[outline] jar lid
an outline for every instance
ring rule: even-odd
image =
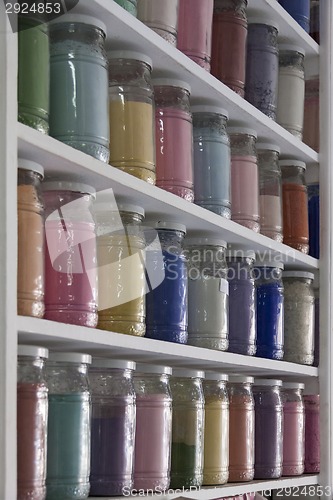
[[[274,20],[263,17],[257,16],[259,17],[249,17],[248,20],[248,24],[262,24],[274,27],[275,29],[279,31],[279,25]]]
[[[274,379],[257,379],[257,377],[254,381],[254,386],[272,386],[270,387],[277,386],[282,386],[282,380]]]
[[[38,346],[26,345],[18,345],[17,355],[20,356],[38,357],[47,359],[49,355],[49,350],[46,348]]]
[[[126,212],[130,212],[137,213],[143,217],[145,216],[145,212],[144,208],[133,204],[122,203],[118,203],[117,206],[118,210],[121,211]]]
[[[65,14],[49,22],[49,25],[62,24],[74,23],[78,23],[90,25],[98,28],[103,31],[106,36],[107,32],[107,28],[105,24],[99,19],[89,15],[81,14]]]
[[[248,383],[253,384],[254,382],[254,378],[250,376],[232,375],[230,375],[229,378],[229,383]]]
[[[304,389],[305,385],[304,383],[290,382],[283,382],[283,384],[282,388],[285,389]]]
[[[228,119],[229,115],[228,111],[221,107],[216,106],[212,105],[193,105],[191,108],[191,112],[194,113],[207,113],[218,114],[222,115]]]
[[[99,368],[122,369],[124,369],[135,370],[136,366],[136,363],[132,361],[126,360],[118,360],[102,358],[100,359],[93,359],[92,366],[93,369],[94,367]]]
[[[48,360],[52,361],[59,362],[78,363],[91,364],[92,360],[92,359],[91,355],[82,353],[77,353],[57,352],[51,352]]]
[[[43,179],[44,177],[44,168],[39,164],[33,161],[21,158],[18,158],[18,168],[22,170],[26,170],[35,172],[42,176]]]
[[[281,43],[283,44],[279,44],[279,52],[284,51],[288,51],[297,52],[305,56],[305,50],[301,47],[296,45]]]
[[[257,132],[253,129],[245,127],[228,127],[228,133],[232,135],[233,134],[241,134],[253,136],[253,137],[257,138]]]
[[[82,183],[67,181],[47,181],[42,184],[43,191],[57,191],[57,190],[77,192],[91,195],[95,197],[96,195],[96,189],[91,186]]]
[[[212,237],[189,237],[191,238],[186,238],[185,241],[186,246],[192,246],[196,245],[201,246],[215,246],[213,245],[220,246],[225,248],[228,246],[227,245],[226,241],[218,238]]]
[[[182,224],[169,221],[159,221],[155,224],[155,228],[158,229],[171,230],[184,232],[182,233],[186,234],[186,226]]]
[[[253,260],[255,260],[256,256],[256,254],[254,250],[242,249],[228,249],[227,252],[227,258],[249,258]]]
[[[108,60],[119,59],[130,59],[138,61],[141,61],[145,63],[151,67],[152,70],[153,66],[153,63],[151,58],[145,54],[144,54],[140,52],[127,50],[111,50],[107,52],[107,54]]]
[[[298,271],[294,270],[296,271],[284,271],[282,275],[283,278],[291,278],[295,277],[311,279],[314,280],[314,274],[309,272],[302,271]]]
[[[254,266],[257,267],[266,267],[282,269],[283,271],[284,267],[284,263],[281,262],[277,262],[269,260],[265,260],[261,261],[262,260],[256,260]]]
[[[158,79],[153,79],[153,85],[154,87],[161,86],[165,86],[176,87],[184,89],[190,93],[191,93],[191,87],[188,83],[181,80],[174,79],[170,78],[156,78]]]
[[[225,374],[223,374],[216,372],[205,372],[205,380],[226,381],[226,383],[229,379],[229,376]]]
[[[298,160],[290,159],[283,159],[285,160],[280,160],[279,163],[280,167],[288,166],[293,167],[293,166],[300,167],[304,169],[306,169],[306,163],[302,161]]]
[[[137,363],[136,368],[136,372],[156,374],[162,374],[171,375],[172,373],[172,368],[168,366],[157,365],[153,365],[142,363]]]
[[[201,378],[201,379],[205,378],[205,372],[200,370],[188,369],[184,368],[174,368],[173,371],[173,377],[180,378]]]
[[[260,142],[261,143],[257,143],[256,146],[257,151],[261,150],[268,151],[274,151],[278,153],[279,154],[281,153],[281,149],[278,145],[270,143],[266,143]]]

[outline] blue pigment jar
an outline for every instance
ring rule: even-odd
[[[280,5],[287,11],[308,34],[310,30],[310,0],[279,0]]]
[[[150,290],[146,297],[146,337],[155,339],[184,344],[187,344],[188,334],[187,328],[188,324],[188,292],[187,261],[183,247],[184,238],[186,233],[186,229],[184,225],[172,222],[160,221],[155,226],[158,233],[161,248],[147,252],[146,261],[147,268],[159,273],[164,273],[164,278],[160,285],[155,288]]]
[[[320,226],[319,187],[319,183],[313,184],[308,184],[308,206],[309,228],[309,255],[319,260],[320,250]]]
[[[267,116],[276,121],[276,116],[278,92],[279,63],[278,40],[278,28],[272,22],[259,18],[249,18],[248,30],[247,51],[246,79],[245,90],[245,99]]]
[[[231,219],[231,194],[230,190],[231,164],[230,142],[226,127],[228,119],[228,113],[223,109],[210,105],[198,105],[192,107],[193,119],[194,163],[194,183],[195,203],[228,219]]]
[[[282,279],[283,263],[273,261],[259,261],[256,262],[254,272],[256,279],[257,313],[257,357],[279,360],[283,359],[284,349],[284,293]]]

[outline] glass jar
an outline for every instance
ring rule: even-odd
[[[294,1],[286,0],[279,0],[280,5],[288,12],[307,33],[309,33],[310,25],[310,0],[292,0]]]
[[[135,17],[137,17],[137,1],[139,0],[115,0],[116,2]]]
[[[170,383],[173,402],[172,423],[172,443],[171,466],[171,488],[180,488],[201,487],[203,480],[204,436],[204,395],[202,381],[205,375],[204,372],[195,370],[175,368]]]
[[[98,328],[105,330],[137,336],[144,336],[146,328],[145,323],[145,295],[146,291],[145,268],[145,238],[142,227],[142,223],[145,213],[143,208],[129,204],[118,204],[118,206],[102,202],[96,204],[95,211],[97,226],[97,246],[99,305],[98,318]]]
[[[303,142],[316,151],[319,152],[320,138],[320,123],[319,118],[320,114],[319,103],[319,77],[317,74],[316,76],[310,77],[305,81],[305,90],[304,113],[303,136]]]
[[[306,165],[304,162],[291,159],[279,161],[282,173],[282,187],[283,209],[283,233],[284,231],[283,243],[308,255],[309,249],[309,233],[308,210],[308,199],[307,188],[305,180],[305,175]]]
[[[320,395],[304,395],[303,399],[305,408],[305,467],[304,472],[307,473],[318,474],[320,471]]]
[[[255,429],[254,427],[255,421],[254,400],[252,390],[252,386],[254,381],[253,377],[235,376],[229,376],[229,384],[228,388],[229,396],[230,420],[229,443],[229,482],[235,482],[252,481],[254,477],[255,441]]]
[[[315,328],[314,357],[314,361],[313,366],[317,367],[319,366],[320,356],[320,299],[319,280],[315,278],[314,283],[315,306]]]
[[[193,119],[194,165],[194,200],[196,204],[203,207],[228,219],[231,217],[231,192],[230,181],[231,171],[230,142],[226,127],[228,119],[228,113],[224,109],[214,106],[198,105],[192,107]]]
[[[48,390],[45,379],[44,366],[45,360],[48,356],[48,350],[41,347],[18,345],[17,391],[17,500],[25,500],[29,498],[36,500],[44,500],[46,495],[46,488],[45,484],[46,476],[47,436]]]
[[[260,143],[257,146],[259,177],[260,227],[260,233],[276,241],[283,242],[282,211],[282,191],[281,170],[279,162],[280,147],[272,144]]]
[[[283,263],[274,261],[265,261],[258,260],[255,264],[255,269],[257,301],[257,356],[269,359],[282,360],[284,353],[284,291],[282,279],[282,271],[284,267]]]
[[[228,376],[217,373],[210,372],[206,373],[203,383],[205,403],[205,420],[204,443],[204,459],[203,484],[208,486],[225,484],[228,480],[229,472],[229,401],[227,387]]]
[[[227,277],[226,250],[227,243],[219,238],[190,238],[185,241],[188,251],[189,264],[188,271],[188,343],[191,345],[224,351],[228,349],[228,329],[229,293]]]
[[[138,0],[138,11],[137,18],[149,27],[164,39],[172,45],[176,46],[177,40],[178,18],[178,0],[168,0],[167,2],[164,0]]]
[[[278,42],[278,27],[269,20],[258,18],[253,18],[249,20],[247,45],[246,70],[245,99],[267,116],[276,121],[276,115],[278,92],[279,59]]]
[[[18,121],[35,129],[44,134],[48,134],[49,130],[49,87],[50,83],[49,72],[50,61],[49,48],[49,31],[48,24],[44,23],[41,24],[39,20],[30,18],[26,15],[22,15],[17,17],[18,48]]]
[[[106,27],[101,21],[90,16],[65,13],[67,16],[60,16],[50,24],[51,83],[50,92],[50,135],[59,140],[103,162],[108,163],[109,157],[108,88],[107,60],[105,49]]]
[[[214,5],[212,43],[212,56],[211,71],[213,75],[244,98],[244,93],[246,70],[247,21],[247,16],[246,12],[248,0],[215,0]]]
[[[139,364],[134,377],[134,383],[136,394],[136,423],[135,446],[134,475],[134,489],[139,490],[157,489],[160,491],[169,488],[170,478],[171,444],[172,422],[172,402],[169,379],[173,369],[169,367]]]
[[[320,41],[320,0],[311,0],[310,5],[310,35],[319,45]]]
[[[91,356],[87,354],[54,352],[50,354],[50,359],[46,366],[47,379],[49,391],[48,437],[47,456],[47,498],[51,500],[57,500],[61,498],[80,500],[88,498],[90,487],[89,481],[90,465],[90,457],[91,399],[87,374],[88,366],[91,362]]]
[[[151,184],[155,184],[156,178],[155,145],[155,132],[153,86],[151,80],[152,62],[150,58],[140,53],[126,50],[108,52],[109,66],[109,111],[110,133],[110,165],[137,177]]]
[[[156,226],[162,250],[162,256],[160,249],[155,252],[149,252],[147,256],[147,267],[155,271],[164,273],[164,279],[158,287],[149,291],[146,297],[147,316],[146,327],[146,336],[154,339],[186,344],[188,339],[188,292],[187,261],[183,247],[186,228],[184,225],[172,222],[160,221]]]
[[[264,379],[255,379],[253,390],[254,394],[255,410],[255,479],[276,479],[282,476],[283,446],[283,409],[280,388],[282,385],[282,380]]]
[[[278,93],[277,122],[294,136],[301,140],[303,136],[304,102],[305,91],[304,68],[304,49],[291,45],[281,44],[279,47],[279,72]]]
[[[212,28],[213,16],[214,0],[207,0],[203,3],[202,0],[179,0],[178,27],[178,33],[177,48],[210,73],[212,37]]]
[[[284,360],[296,363],[308,365],[312,365],[314,360],[314,338],[315,316],[315,299],[313,286],[314,274],[301,271],[287,271],[283,273],[284,295]]]
[[[256,293],[254,276],[253,271],[253,265],[255,258],[255,253],[252,251],[240,250],[228,250],[227,257],[229,292],[229,352],[246,355],[256,355]]]
[[[45,263],[45,319],[88,327],[96,327],[98,318],[98,294],[95,222],[91,213],[95,192],[94,188],[81,183],[65,181],[44,182],[43,187],[46,220],[45,224],[46,240]]]
[[[193,170],[193,137],[192,116],[190,110],[190,86],[186,83],[178,80],[166,79],[158,79],[154,81],[155,100],[156,150],[156,185],[185,199],[190,202],[194,201]]]
[[[256,145],[257,133],[253,130],[242,127],[233,127],[228,129],[230,135],[231,145],[231,198],[232,202],[231,209],[231,219],[236,222],[256,232],[260,232],[259,197],[259,184]]]
[[[44,176],[44,171],[43,167],[36,163],[28,160],[19,158],[18,163],[17,211],[18,235],[18,261],[17,284],[17,311],[19,315],[28,316],[32,316],[42,318],[44,315],[44,295],[45,291],[44,278],[44,206],[41,188],[41,182]]]
[[[282,394],[283,398],[284,415],[283,448],[283,476],[293,476],[302,475],[304,471],[304,453],[305,421],[304,404],[302,396],[304,385],[303,383],[288,382],[283,384]]]
[[[319,260],[320,254],[320,189],[319,182],[315,182],[307,185],[308,197],[308,212],[309,234],[309,255]]]
[[[132,375],[136,365],[131,361],[106,359],[95,359],[89,372],[89,379],[92,397],[91,453],[90,495],[101,496],[123,495],[125,489],[132,490],[133,484],[134,449],[135,433],[136,399]]]

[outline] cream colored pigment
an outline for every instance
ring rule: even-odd
[[[97,241],[99,297],[99,315],[98,328],[110,331],[139,336],[145,336],[145,293],[146,289],[144,257],[144,244],[140,238],[133,236],[100,236]]]
[[[19,315],[39,317],[42,318],[44,314],[44,255],[43,251],[44,239],[44,223],[42,215],[42,208],[38,199],[35,187],[31,185],[18,185],[18,265],[17,288],[18,297],[17,306]]]
[[[229,456],[229,416],[228,403],[226,403],[216,396],[209,396],[205,398],[205,414],[204,455],[204,485],[215,485],[227,483],[228,478]]]
[[[154,115],[153,106],[147,103],[130,101],[121,102],[121,101],[110,100],[109,104],[110,116],[109,114],[110,126],[110,164],[147,182],[155,184],[156,177],[155,172]]]

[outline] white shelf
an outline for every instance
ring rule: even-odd
[[[181,489],[175,492],[176,493],[160,494],[156,495],[156,498],[163,500],[171,500],[177,498],[184,498],[206,500],[221,499],[221,497],[240,495],[246,493],[252,493],[265,491],[267,494],[274,489],[279,490],[285,488],[300,487],[314,485],[318,483],[318,475],[304,475],[304,476],[289,478],[283,478],[275,480],[257,481],[246,483],[231,483],[224,486],[212,488],[213,487],[204,487],[198,490],[192,489],[192,491],[188,491]],[[103,497],[107,500],[123,500],[127,498],[132,500],[140,498],[139,496],[130,496],[126,497]],[[99,497],[88,497],[94,499],[101,498]],[[302,499],[301,492],[300,495]]]
[[[196,368],[215,370],[221,370],[225,372],[242,373],[255,376],[261,375],[280,376],[303,380],[306,377],[318,378],[318,368],[306,366],[282,361],[278,361],[224,352],[144,338],[72,325],[64,324],[36,318],[17,316],[17,323],[20,343],[37,344],[48,347],[53,350],[86,351],[96,356],[119,357],[174,366],[186,366]]]
[[[319,159],[318,154],[254,107],[163,39],[111,0],[80,0],[79,4],[74,8],[72,12],[88,13],[103,20],[108,28],[108,46],[112,48],[131,49],[138,49],[152,58],[154,66],[154,76],[168,75],[189,82],[192,89],[191,98],[193,103],[198,102],[210,102],[226,108],[229,112],[231,125],[243,124],[256,130],[260,139],[278,143],[281,148],[281,157],[294,157],[309,163],[318,163]],[[272,18],[276,18],[280,26],[281,34],[291,42],[304,46],[309,57],[318,59],[318,46],[281,7],[276,0],[249,0],[250,9],[258,10]]]
[[[187,226],[188,232],[201,233],[223,237],[228,243],[241,245],[259,252],[265,252],[269,249],[269,255],[275,257],[284,262],[287,268],[316,270],[319,266],[318,260],[252,231],[242,226],[186,201],[179,197],[149,184],[97,160],[50,137],[42,134],[18,122],[18,150],[20,156],[41,163],[44,167],[47,176],[76,179],[92,185],[98,190],[112,188],[117,198],[129,200],[143,206],[146,210],[147,219],[156,220],[161,217],[171,220],[181,221]]]

